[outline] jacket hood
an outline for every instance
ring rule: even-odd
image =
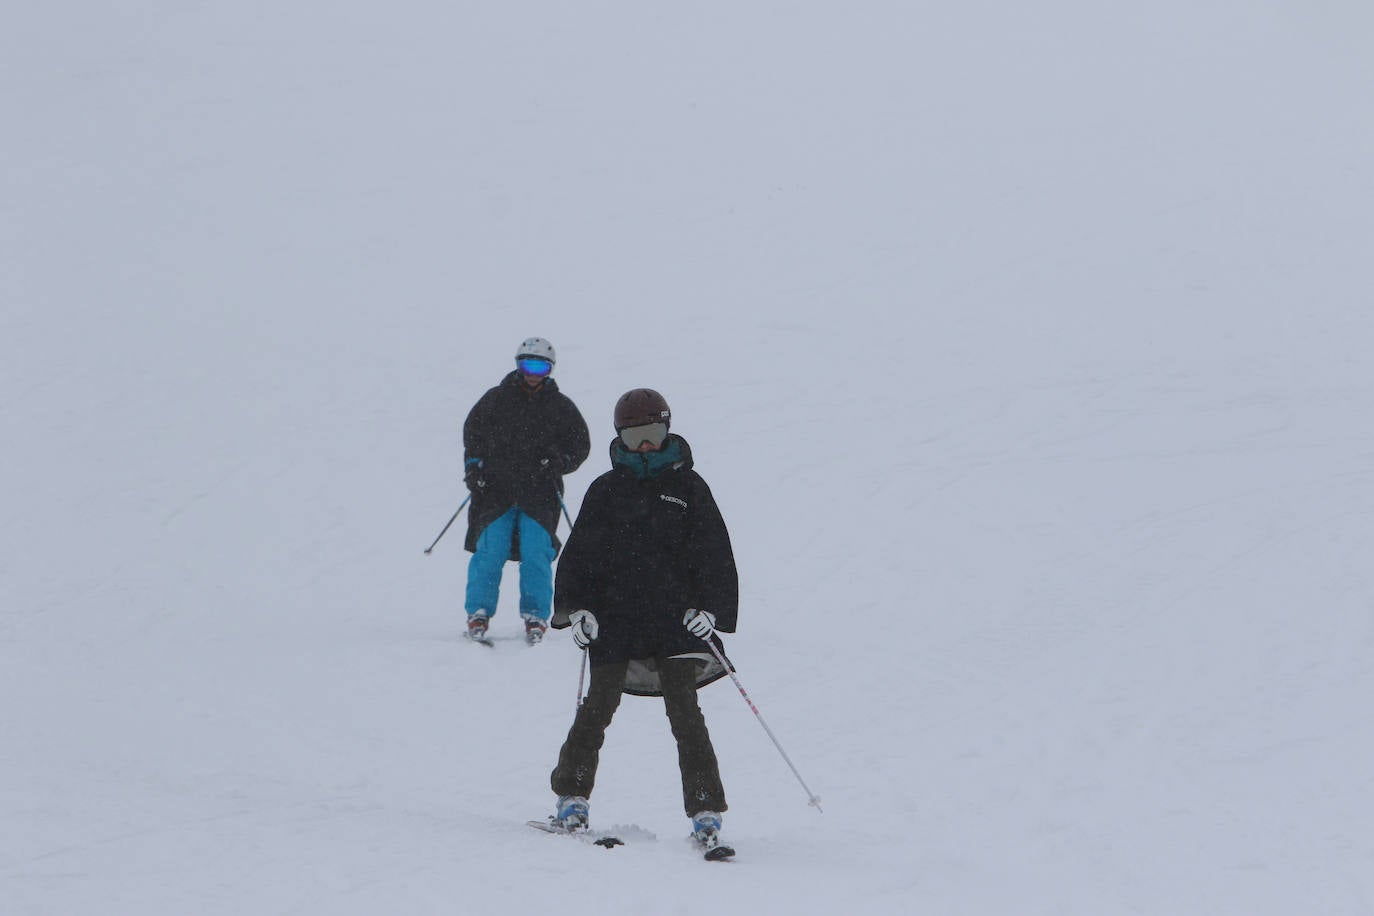
[[[612,467],[629,473],[642,480],[656,477],[668,470],[687,470],[693,468],[694,462],[690,446],[681,436],[669,433],[662,448],[657,451],[642,454],[627,449],[618,436],[612,440],[609,447]]]
[[[518,370],[512,370],[502,379],[501,386],[509,386],[526,392],[533,396],[544,392],[559,392],[558,384],[551,376],[545,378],[543,382],[538,388],[530,389],[524,382]]]

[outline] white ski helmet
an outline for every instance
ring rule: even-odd
[[[535,358],[547,360],[551,364],[556,364],[556,354],[555,349],[549,341],[540,337],[531,337],[522,341],[514,357],[518,360],[522,358]]]

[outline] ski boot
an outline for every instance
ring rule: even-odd
[[[487,633],[488,629],[489,616],[478,613],[468,615],[467,624],[467,635],[469,639],[478,642],[484,642],[488,641]]]
[[[559,796],[556,808],[556,813],[550,820],[551,824],[560,829],[571,832],[587,829],[589,822],[589,804],[587,798],[580,796]]]
[[[735,850],[721,839],[721,816],[718,812],[702,811],[692,816],[692,838],[703,852],[704,858],[711,861],[728,859],[735,855]]]
[[[544,621],[528,616],[525,620],[525,639],[528,645],[536,645],[542,642],[547,629],[547,625]]]

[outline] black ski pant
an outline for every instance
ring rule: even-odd
[[[705,721],[697,702],[695,681],[697,660],[690,658],[656,658],[655,662],[661,681],[666,712],[677,746],[685,813],[690,816],[702,811],[725,812],[727,806],[716,757]],[[557,765],[551,775],[551,788],[558,795],[591,796],[605,733],[620,703],[628,662],[617,662],[592,667],[591,684],[560,751]]]

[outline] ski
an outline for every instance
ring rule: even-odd
[[[723,861],[731,859],[736,855],[735,850],[731,846],[720,844],[703,852],[703,858],[707,861]]]
[[[527,821],[527,825],[538,830],[551,834],[576,838],[585,843],[603,847],[608,849],[626,844],[619,836],[609,833],[587,830],[569,830],[556,823],[553,818],[549,817],[545,820],[533,820]]]
[[[721,841],[718,836],[713,836],[705,841],[694,834],[689,837],[698,850],[702,852],[705,861],[723,861],[733,858],[736,853],[733,847]]]

